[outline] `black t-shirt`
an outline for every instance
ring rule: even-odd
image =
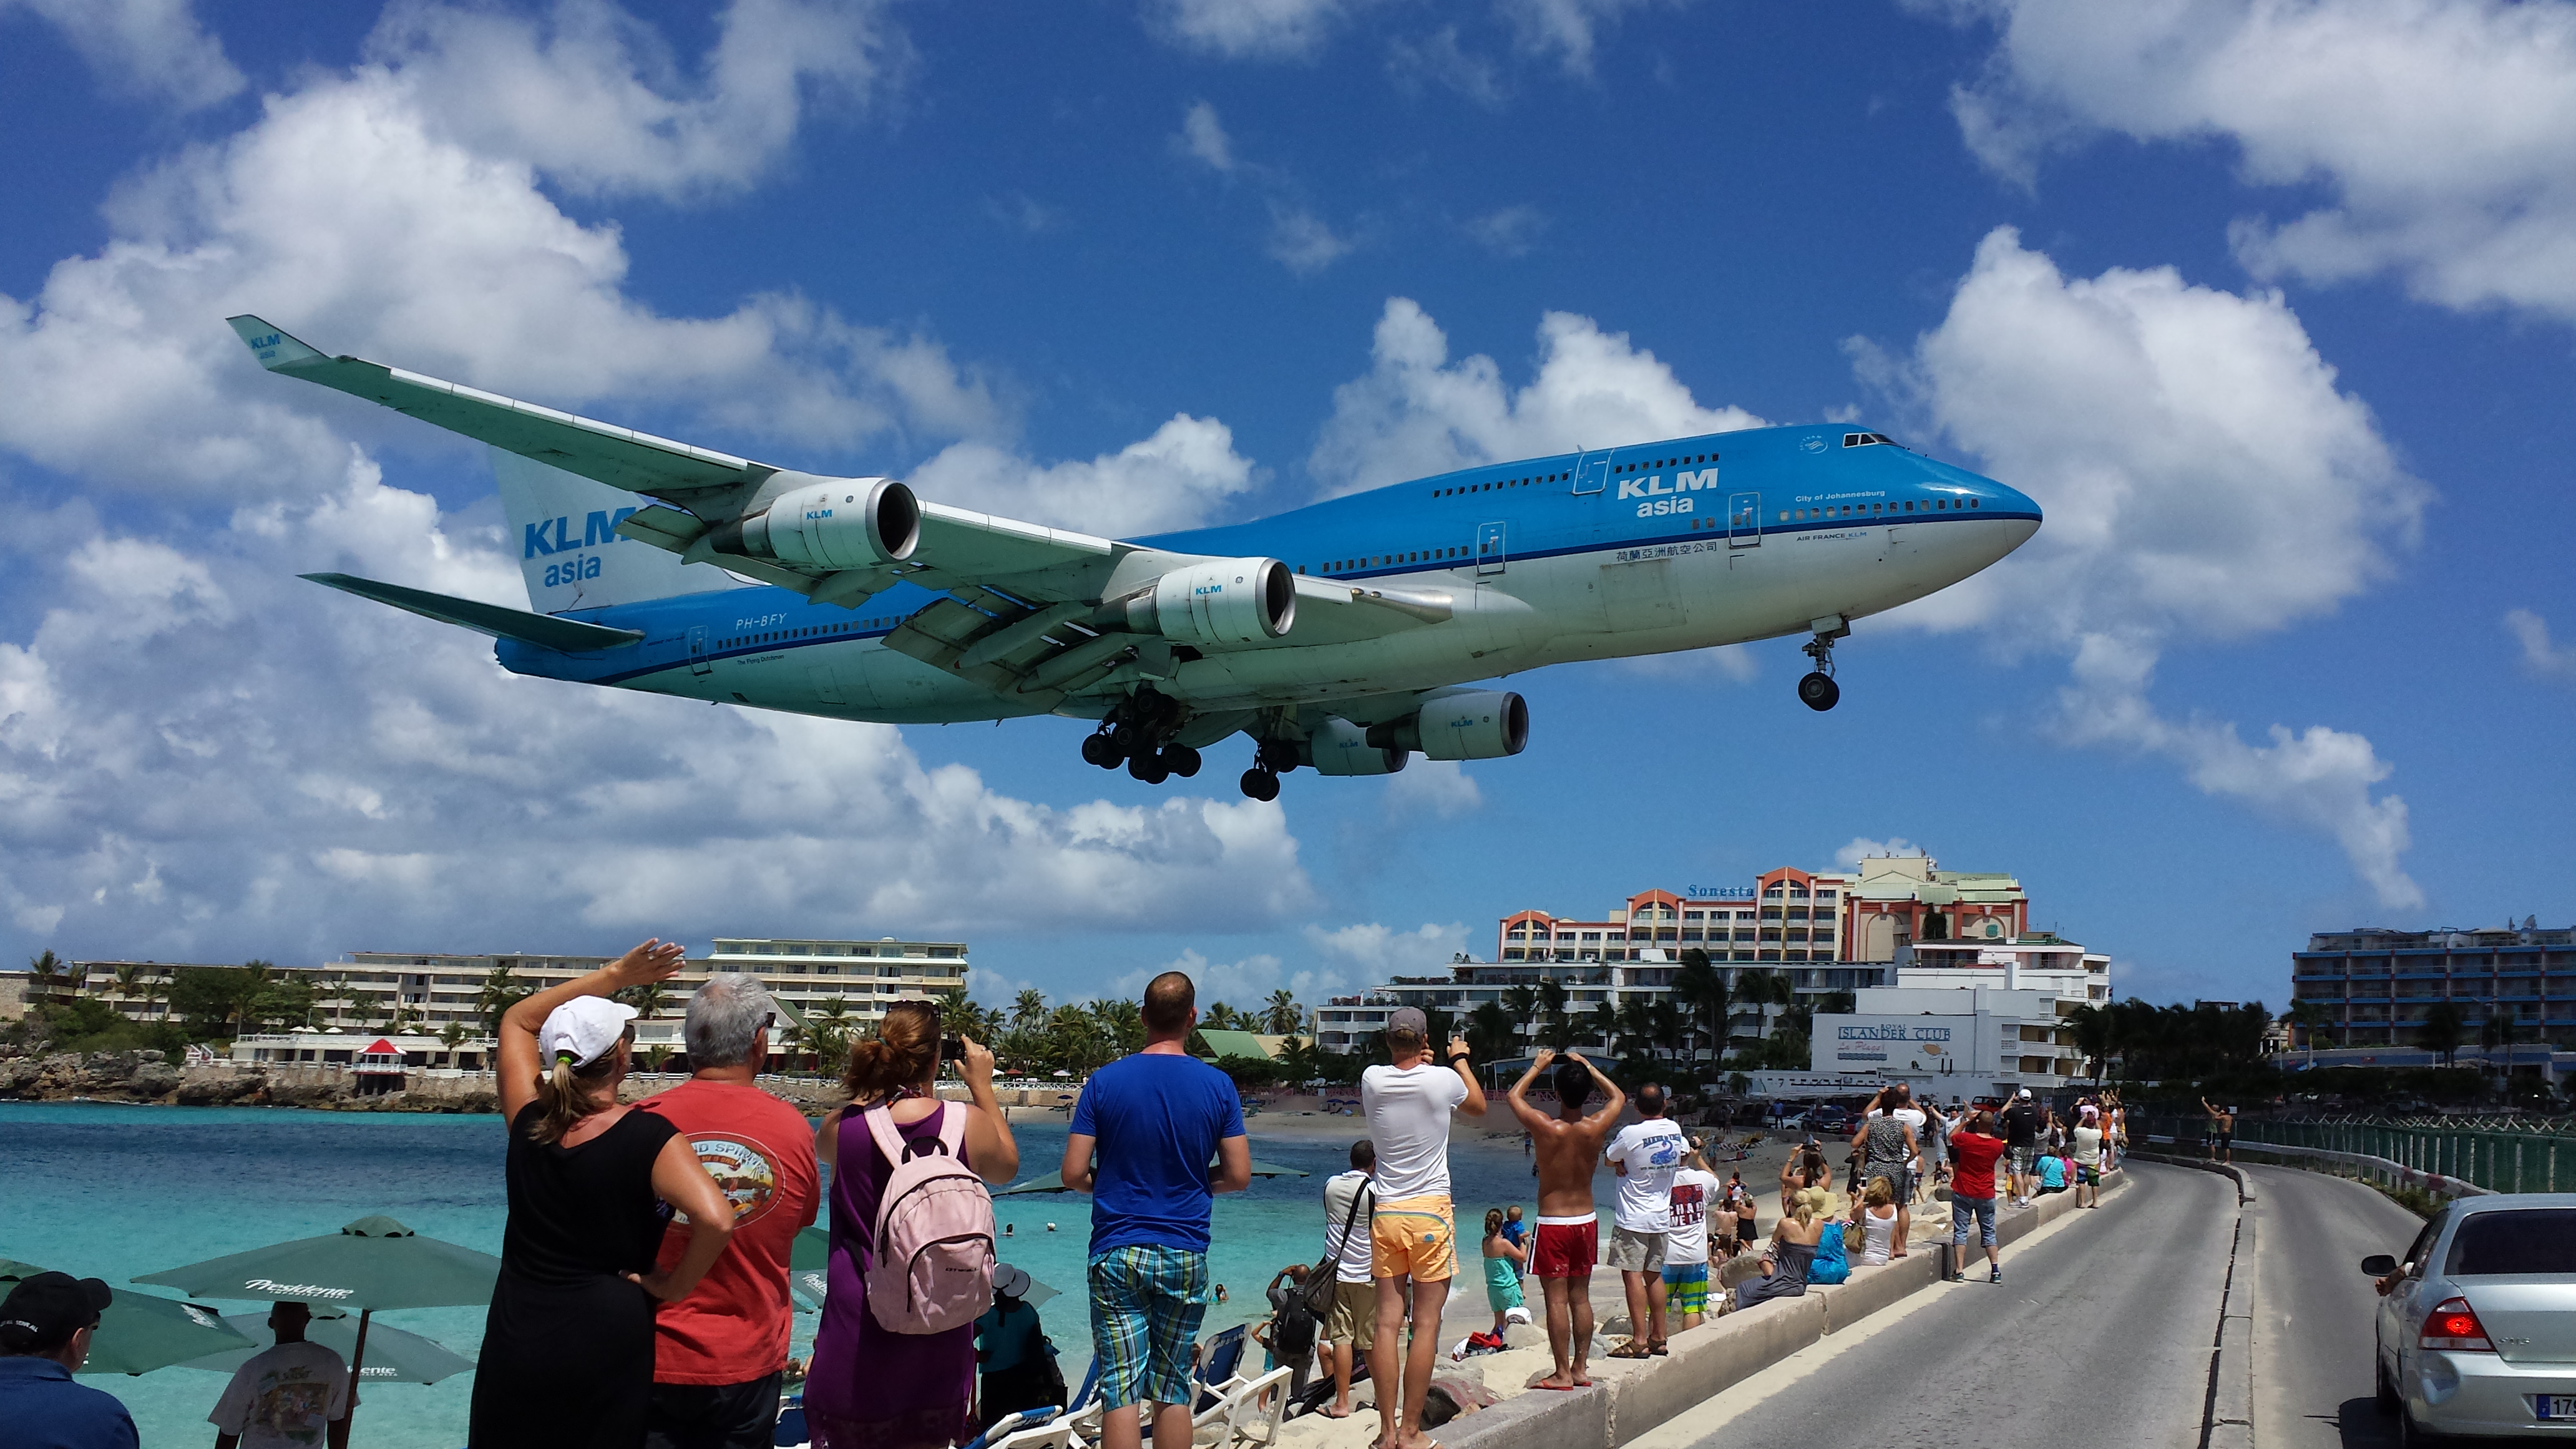
[[[2002,1123],[2008,1145],[2017,1149],[2027,1149],[2035,1146],[2036,1140],[2037,1112],[2031,1106],[2017,1103],[2003,1114]]]

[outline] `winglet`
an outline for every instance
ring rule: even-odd
[[[263,367],[269,370],[289,369],[316,362],[330,361],[329,357],[262,319],[252,315],[245,314],[228,318],[228,323],[242,340],[250,347]]]

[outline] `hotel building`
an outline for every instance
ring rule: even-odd
[[[2510,1023],[2516,1039],[2526,1043],[2576,1036],[2576,929],[2539,927],[2530,917],[2520,927],[2406,932],[2373,927],[2312,935],[2307,950],[2293,952],[2292,1000],[2325,1008],[2328,1038],[2338,1047],[2405,1045],[2436,1002],[2450,1001],[2462,1010],[2468,1043],[2476,1043],[2492,1023]]]

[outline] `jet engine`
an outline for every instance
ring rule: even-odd
[[[920,508],[910,489],[898,480],[884,479],[820,479],[774,496],[761,511],[717,526],[709,535],[709,547],[716,552],[825,569],[864,569],[909,558],[919,538]]]
[[[1102,610],[1104,623],[1121,623],[1134,632],[1157,634],[1170,642],[1202,646],[1240,645],[1288,635],[1297,609],[1295,576],[1278,560],[1253,557],[1214,561],[1181,567],[1161,575],[1152,586]]]
[[[1388,775],[1403,770],[1409,758],[1406,750],[1375,744],[1367,730],[1336,716],[1325,720],[1322,727],[1311,734],[1300,751],[1302,761],[1326,776]]]
[[[1472,691],[1439,696],[1426,701],[1416,714],[1370,727],[1365,733],[1369,744],[1392,750],[1420,752],[1432,760],[1473,760],[1513,756],[1524,750],[1528,735],[1528,711],[1523,697],[1514,692]]]

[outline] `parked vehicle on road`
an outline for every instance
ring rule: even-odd
[[[2379,1406],[2399,1418],[2404,1440],[2414,1443],[2435,1435],[2564,1437],[2576,1442],[2576,1194],[2511,1194],[2455,1200],[2432,1217],[2402,1258],[2373,1254],[2360,1266],[2379,1280],[2375,1365]]]

